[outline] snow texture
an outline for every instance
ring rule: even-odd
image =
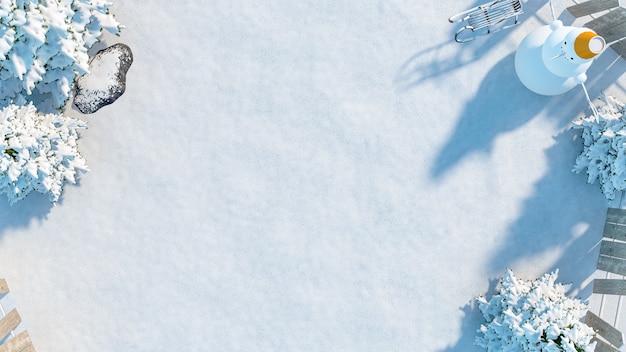
[[[0,202],[0,274],[11,284],[11,296],[38,351],[391,351],[472,352],[485,350],[472,344],[483,319],[473,297],[492,295],[498,278],[510,267],[521,278],[535,278],[559,268],[559,282],[572,283],[571,296],[591,299],[590,308],[597,312],[589,283],[595,269],[607,204],[602,192],[571,170],[583,146],[579,131],[569,129],[572,119],[589,114],[582,89],[574,89],[561,96],[541,97],[527,90],[515,76],[514,53],[523,36],[552,19],[547,3],[526,1],[520,25],[461,45],[452,40],[457,27],[446,18],[480,3],[467,0],[415,1],[386,0],[332,1],[153,0],[149,2],[116,0],[110,9],[126,27],[119,38],[105,33],[105,47],[120,41],[132,48],[135,59],[123,98],[89,116],[69,108],[65,114],[87,120],[89,128],[81,133],[79,148],[91,170],[75,186],[66,187],[56,207],[36,192],[13,206]],[[608,49],[589,67],[587,86],[593,98],[603,90],[626,102],[625,62]],[[563,11],[572,1],[555,1],[556,11],[566,25],[574,20]],[[615,312],[605,305],[605,315]]]
[[[89,72],[77,78],[76,85],[76,92],[74,98],[74,104],[82,114],[90,114],[95,112],[102,107],[113,103],[124,93],[126,85],[126,75],[133,61],[132,51],[127,45],[119,43],[102,50],[101,50],[90,60],[89,67]]]

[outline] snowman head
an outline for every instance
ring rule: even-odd
[[[582,64],[591,60],[603,52],[606,47],[606,43],[604,39],[593,31],[585,28],[577,28],[566,35],[561,46],[563,57],[567,60],[577,64]]]

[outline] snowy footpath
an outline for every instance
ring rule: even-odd
[[[541,97],[524,88],[514,73],[514,53],[524,35],[551,20],[547,2],[527,2],[520,26],[462,45],[455,43],[448,17],[483,2],[466,0],[416,1],[158,0],[148,2],[115,0],[111,10],[125,27],[120,37],[108,36],[105,44],[125,43],[133,50],[134,62],[127,75],[126,93],[113,104],[87,116],[70,107],[65,113],[88,122],[78,144],[91,172],[80,175],[78,185],[67,185],[59,203],[53,207],[44,195],[34,194],[12,206],[0,200],[0,274],[11,284],[11,296],[38,351],[400,351],[455,352],[482,351],[472,343],[482,319],[473,299],[491,293],[507,267],[528,280],[559,268],[559,282],[573,282],[571,295],[589,299],[607,205],[598,185],[587,185],[585,175],[570,172],[583,143],[569,121],[589,111],[581,88],[556,97]],[[608,50],[588,70],[590,95],[597,98],[604,91],[626,101],[626,63]],[[564,11],[571,1],[555,1],[556,14],[568,25],[574,19]],[[626,331],[626,309],[620,326]]]

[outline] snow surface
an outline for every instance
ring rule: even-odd
[[[559,267],[559,282],[573,282],[572,294],[588,300],[607,204],[597,185],[586,185],[585,175],[570,172],[583,145],[568,123],[588,109],[581,88],[556,97],[541,97],[525,89],[515,76],[513,56],[524,35],[551,20],[549,7],[541,2],[525,3],[521,25],[462,46],[452,41],[456,26],[446,22],[449,16],[483,2],[461,0],[419,1],[285,1],[193,0],[144,2],[117,0],[111,10],[126,28],[120,38],[108,37],[106,45],[123,42],[132,48],[135,60],[128,73],[126,93],[113,104],[85,117],[73,109],[66,113],[89,122],[78,144],[92,171],[80,177],[78,186],[67,185],[60,204],[51,207],[46,197],[34,194],[12,207],[0,201],[0,272],[12,287],[11,297],[39,351],[481,351],[472,343],[481,318],[472,298],[493,293],[496,280],[510,267],[521,278],[533,278]],[[603,89],[625,101],[625,62],[609,50],[588,70],[588,90],[596,98]],[[566,25],[574,20],[563,10],[571,1],[555,1],[556,11]]]

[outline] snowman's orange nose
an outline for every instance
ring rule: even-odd
[[[601,53],[604,49],[606,44],[604,39],[602,37],[591,31],[585,31],[577,36],[574,42],[574,48],[575,52],[580,58],[585,59],[590,59],[596,56]]]

